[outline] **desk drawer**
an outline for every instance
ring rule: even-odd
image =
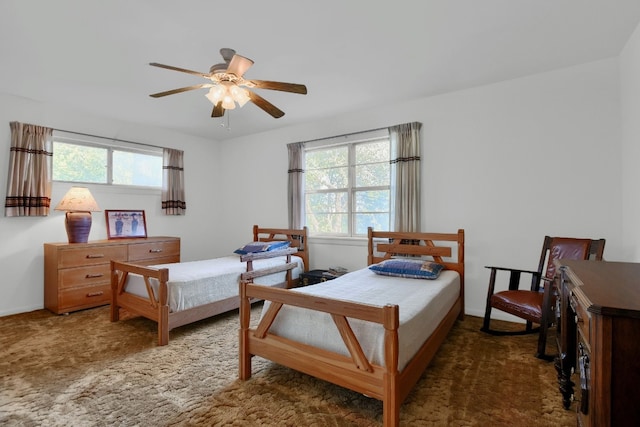
[[[110,260],[127,261],[127,250],[126,246],[102,246],[100,247],[84,247],[75,249],[71,249],[59,251],[58,262],[58,268],[62,268],[77,267],[100,264],[109,264]]]
[[[586,346],[590,346],[591,334],[590,336],[591,328],[591,316],[584,307],[584,306],[580,304],[573,292],[570,295],[569,302],[572,308],[575,313],[575,321],[577,325],[579,333],[582,333],[582,338]]]
[[[174,241],[155,242],[151,242],[129,245],[129,262],[135,263],[137,261],[151,259],[162,259],[169,258],[178,260],[173,262],[179,262],[180,250],[180,244],[179,240],[172,240]]]

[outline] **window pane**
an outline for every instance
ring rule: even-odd
[[[348,212],[348,198],[346,192],[327,192],[325,193],[312,193],[306,195],[306,211],[311,212],[325,213],[332,212]]]
[[[357,191],[355,195],[355,211],[359,213],[368,212],[390,212],[390,190],[375,190],[373,191]]]
[[[390,158],[390,145],[388,139],[383,139],[385,140],[364,143],[356,144],[356,164],[383,162],[388,162]]]
[[[356,187],[388,186],[390,181],[390,166],[388,162],[384,163],[379,163],[356,166]]]
[[[344,236],[365,235],[367,226],[372,226],[380,230],[388,230],[390,214],[390,184],[391,170],[389,162],[390,152],[390,139],[381,133],[375,139],[346,142],[341,145],[326,146],[305,151],[305,195],[306,223],[311,234],[330,234]]]
[[[338,214],[339,213],[324,214],[313,214],[307,213],[306,218],[306,224],[313,233],[320,234],[348,234],[348,213]]]
[[[53,169],[53,179],[60,181],[69,181],[93,183],[107,183],[107,160],[108,150],[104,148],[58,142],[54,142]]]
[[[341,146],[339,147],[335,147],[310,151],[306,153],[305,157],[306,169],[314,169],[323,168],[328,165],[337,166],[348,166],[348,146]]]
[[[338,234],[348,233],[348,194],[345,192],[330,192],[328,193],[314,193],[306,195],[306,223],[313,232],[318,233],[340,233]]]
[[[123,151],[113,151],[113,184],[124,185],[149,186],[162,187],[162,157],[138,153]]]
[[[371,213],[361,214],[359,213],[354,215],[355,221],[355,234],[362,235],[367,235],[367,229],[370,225],[375,231],[389,231],[389,213],[383,213],[375,214]]]
[[[334,189],[345,189],[348,185],[348,167],[338,167],[336,168],[310,169],[305,170],[305,183],[306,189],[311,191],[315,190]]]

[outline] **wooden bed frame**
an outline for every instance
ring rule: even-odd
[[[252,278],[257,276],[243,275],[241,282],[239,378],[243,380],[251,378],[251,358],[256,355],[291,368],[383,401],[383,424],[388,427],[399,426],[399,410],[403,401],[418,380],[446,337],[456,320],[464,318],[464,229],[454,233],[422,233],[378,232],[368,229],[368,265],[374,264],[397,255],[426,255],[460,274],[460,289],[459,296],[448,313],[440,322],[435,330],[401,372],[398,371],[398,347],[399,305],[377,306],[309,295],[304,293],[253,285]],[[351,356],[344,356],[268,333],[269,329],[282,305],[291,305],[325,312],[331,315]],[[350,327],[348,318],[360,319],[380,324],[385,330],[385,366],[374,365],[365,357],[357,338]],[[255,328],[250,328],[251,302],[254,298],[271,301],[269,308]],[[452,259],[452,247],[457,244],[457,255]]]
[[[181,311],[171,313],[168,301],[169,268],[156,268],[111,260],[111,322],[119,321],[120,309],[124,309],[130,314],[143,316],[158,323],[158,346],[167,345],[169,341],[169,331],[177,327],[220,314],[240,307],[240,301],[237,296],[231,297]],[[247,272],[253,271],[253,260],[268,258],[287,255],[287,264],[274,268],[254,271],[262,271],[264,275],[282,271],[287,270],[286,281],[276,286],[285,287],[292,287],[296,284],[291,275],[291,270],[297,265],[291,262],[291,253],[303,259],[305,271],[308,271],[309,261],[307,246],[307,228],[297,229],[260,228],[254,224],[253,231],[253,241],[290,241],[290,249],[284,250],[244,255],[240,257],[240,261],[247,262]],[[131,273],[143,276],[148,293],[147,297],[142,297],[126,291],[127,276]],[[158,295],[156,295],[150,285],[149,279],[156,279],[159,283]]]

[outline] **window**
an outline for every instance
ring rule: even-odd
[[[378,230],[389,231],[390,225],[390,144],[386,130],[383,136],[365,139],[361,135],[359,140],[345,143],[305,148],[305,220],[311,234],[338,236],[364,236],[367,232],[367,227],[371,226]]]
[[[160,148],[125,143],[121,141],[114,141],[110,144],[99,143],[92,141],[83,140],[54,135],[53,148],[53,180],[60,181],[158,188],[162,188],[162,149]]]

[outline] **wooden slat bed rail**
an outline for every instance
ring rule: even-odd
[[[261,228],[254,224],[253,231],[254,241],[290,241],[290,247],[295,248],[298,250],[297,256],[301,257],[304,263],[304,270],[309,272],[309,254],[307,246],[308,230],[306,226],[301,229],[297,230],[278,228]]]
[[[232,310],[240,306],[240,299],[237,295],[176,312],[171,312],[168,302],[169,290],[168,286],[170,269],[166,268],[157,268],[122,262],[111,261],[111,305],[110,316],[112,321],[119,321],[121,308],[131,314],[143,316],[158,323],[158,345],[168,345],[169,337],[169,331],[174,328]],[[291,242],[291,247],[284,250],[250,254],[241,257],[241,261],[248,263],[246,268],[254,278],[286,270],[286,281],[273,286],[291,287],[294,283],[290,270],[298,265],[291,261],[291,255],[295,254],[303,259],[305,269],[308,269],[308,251],[306,247],[307,229],[293,229],[261,228],[255,225],[253,229],[254,241],[279,240],[287,240]],[[135,274],[143,277],[146,288],[146,297],[127,292],[127,279],[130,274]],[[264,271],[254,269],[253,261],[279,256],[287,255],[286,265],[269,268]],[[156,293],[151,285],[151,280],[155,280],[158,284]]]
[[[440,320],[435,330],[401,372],[398,371],[399,346],[398,335],[400,308],[396,305],[376,306],[331,298],[321,297],[293,290],[273,289],[251,284],[251,275],[244,276],[240,286],[240,333],[239,378],[245,381],[251,377],[251,359],[256,355],[291,368],[378,399],[383,402],[383,423],[385,427],[399,426],[400,405],[433,357],[457,319],[464,317],[464,231],[459,229],[457,233],[410,233],[376,232],[369,230],[369,265],[398,254],[428,256],[443,262],[446,267],[460,274],[460,289],[459,296],[444,318]],[[269,333],[270,327],[284,304],[328,313],[332,317],[349,352],[346,356]],[[384,366],[377,365],[368,360],[362,352],[362,347],[349,324],[349,319],[360,319],[379,324],[384,328]],[[250,301],[255,298],[269,301],[269,306],[255,328],[251,328],[251,308]],[[387,242],[378,241],[377,249],[392,252],[374,257],[374,239],[394,239]],[[455,258],[451,249],[457,245]]]

